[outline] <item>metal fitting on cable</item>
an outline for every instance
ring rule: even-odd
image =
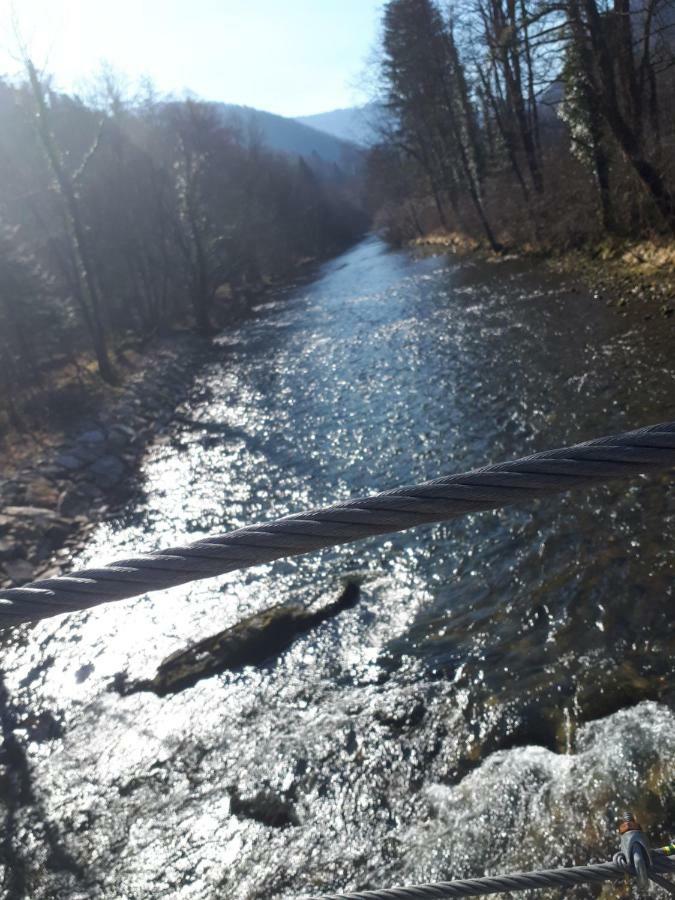
[[[621,837],[621,847],[618,861],[622,862],[630,873],[635,875],[637,884],[640,890],[645,890],[649,887],[650,876],[649,871],[652,866],[651,854],[643,831],[633,814],[628,811],[619,825],[619,833]]]

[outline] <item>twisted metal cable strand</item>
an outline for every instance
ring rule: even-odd
[[[491,509],[574,488],[675,466],[675,423],[671,422],[533,455],[524,458],[336,504],[208,538],[190,544],[144,554],[107,565],[0,591],[0,625],[11,625],[126,598],[204,578],[377,535],[405,530],[420,525],[451,519],[472,512]]]
[[[581,884],[600,883],[613,880],[619,880],[632,873],[625,866],[615,862],[560,868],[452,881],[389,889],[326,894],[305,898],[305,900],[433,900],[445,900],[449,898],[484,895],[503,892],[560,887],[573,887]],[[675,863],[660,854],[653,852],[651,872],[671,872],[675,870]]]

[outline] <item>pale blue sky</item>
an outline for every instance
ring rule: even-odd
[[[15,11],[22,35],[36,61],[54,75],[59,89],[77,90],[82,79],[91,76],[102,59],[133,78],[150,75],[160,91],[181,93],[186,88],[205,99],[244,104],[286,115],[304,115],[350,105],[363,100],[356,86],[377,36],[382,0],[170,0],[0,0],[0,73],[11,74],[18,68],[12,57],[11,9]]]

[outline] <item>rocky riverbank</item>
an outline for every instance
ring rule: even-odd
[[[656,317],[671,318],[675,316],[675,244],[671,242],[611,240],[576,250],[553,251],[549,248],[531,246],[507,248],[504,254],[498,255],[473,239],[456,232],[434,232],[411,241],[411,247],[438,251],[449,250],[461,256],[477,254],[491,260],[519,257],[541,259],[555,271],[578,277],[581,288],[590,288],[594,298],[614,307],[621,313],[627,313],[626,307],[640,305],[644,307],[643,316],[646,321]]]
[[[190,388],[194,371],[207,359],[219,355],[210,340],[184,332],[156,340],[141,353],[131,352],[134,361],[120,388],[112,388],[97,380],[84,388],[84,395],[72,401],[97,410],[70,419],[66,429],[55,421],[46,421],[41,443],[35,442],[35,434],[29,438],[36,448],[31,454],[13,434],[11,446],[0,446],[0,589],[63,573],[99,521],[112,514],[139,488],[134,476],[147,446],[166,429]],[[292,278],[269,281],[248,292],[227,297],[227,307],[215,309],[213,315],[218,328],[225,328],[246,317],[257,304],[277,291],[311,279],[322,260],[308,258],[299,262]],[[57,398],[61,407],[68,404],[65,393]]]
[[[556,270],[577,275],[584,284],[592,289],[595,299],[600,300],[622,312],[629,306],[642,308],[645,321],[661,317],[672,320],[675,315],[675,243],[608,241],[587,251],[575,251],[551,258],[550,263]]]
[[[145,353],[142,369],[129,376],[123,386],[97,414],[80,420],[59,443],[28,457],[10,473],[6,465],[0,478],[0,587],[16,586],[38,578],[59,574],[82,545],[88,533],[139,487],[135,475],[146,447],[169,425],[176,407],[188,392],[194,371],[212,353],[209,341],[187,335],[160,339]]]

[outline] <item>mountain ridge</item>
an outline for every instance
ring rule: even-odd
[[[293,118],[289,118],[252,107],[221,102],[217,102],[212,105],[218,110],[224,122],[228,124],[234,124],[259,136],[269,148],[293,156],[301,157],[309,161],[316,159],[325,164],[351,167],[361,155],[363,149],[354,142],[334,135]]]
[[[373,145],[377,140],[377,106],[373,103],[369,103],[362,106],[345,107],[305,116],[295,117],[296,121],[306,126],[330,135],[340,140],[351,142],[362,148],[366,148]]]

